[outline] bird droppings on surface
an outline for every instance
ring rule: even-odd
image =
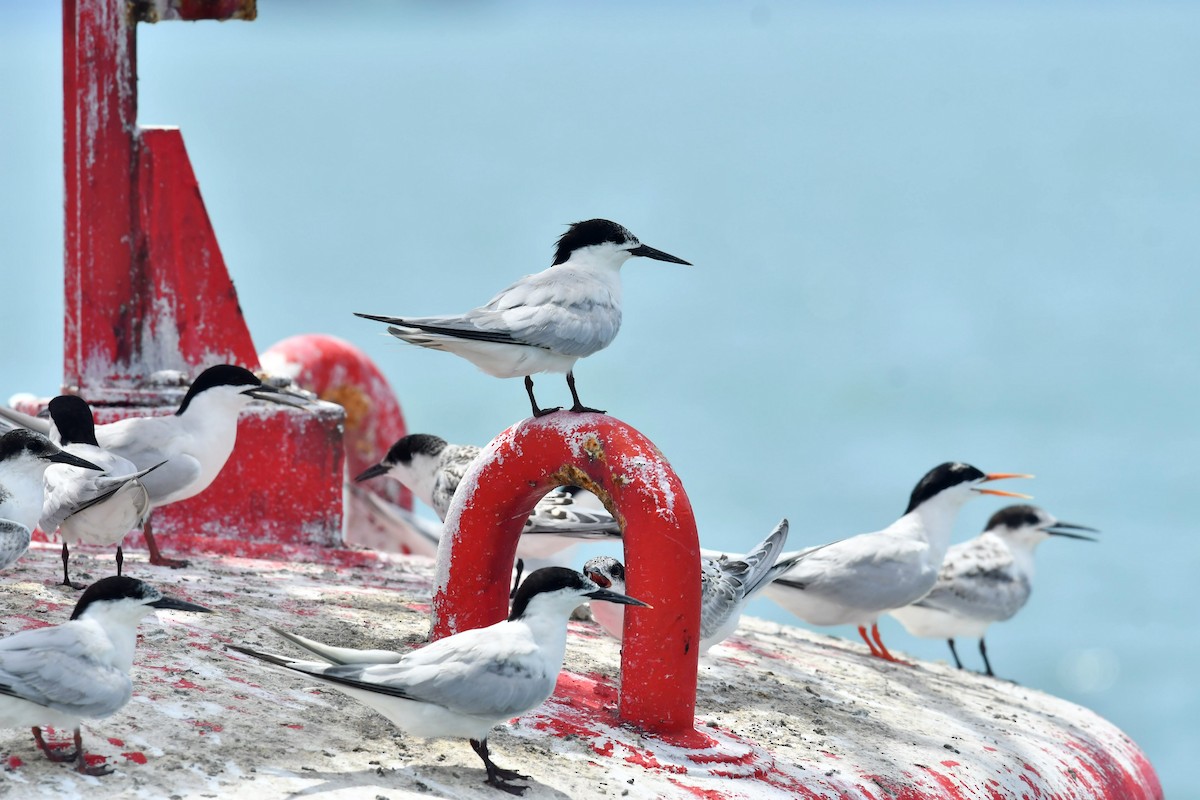
[[[526,800],[619,796],[637,798],[839,798],[1019,796],[1033,790],[1093,793],[1143,770],[1134,744],[1090,712],[1023,688],[931,664],[883,670],[861,645],[747,618],[738,634],[715,648],[700,669],[696,731],[677,742],[648,736],[618,724],[619,645],[574,622],[556,695],[543,706],[494,731],[489,740],[497,764],[531,775]],[[134,701],[111,718],[84,722],[84,745],[116,772],[99,779],[82,776],[38,753],[28,730],[0,730],[0,793],[28,799],[253,796],[260,800],[318,794],[325,800],[389,797],[497,798],[470,748],[462,741],[415,739],[400,734],[386,720],[337,692],[318,692],[295,677],[236,658],[223,648],[227,641],[284,653],[295,652],[267,628],[271,624],[342,646],[408,650],[425,636],[430,595],[432,564],[428,559],[379,558],[370,569],[356,569],[359,558],[324,564],[194,556],[184,570],[150,567],[141,553],[129,553],[126,572],[218,611],[200,618],[163,612],[144,621],[133,673]],[[64,620],[79,593],[51,583],[59,566],[57,546],[37,544],[9,573],[0,601],[0,635]],[[102,550],[79,548],[79,565],[105,575],[112,557]],[[35,618],[25,612],[41,603],[50,611]]]

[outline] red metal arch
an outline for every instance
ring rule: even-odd
[[[438,562],[432,633],[434,638],[495,623],[507,615],[510,572],[524,521],[542,496],[557,485],[577,485],[595,493],[622,524],[628,593],[654,606],[626,614],[622,655],[619,718],[658,735],[681,735],[693,731],[698,657],[700,584],[698,539],[692,508],[677,476],[657,448],[637,430],[608,415],[559,413],[518,423],[495,438],[461,484],[446,519]]]

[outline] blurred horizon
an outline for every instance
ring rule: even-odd
[[[398,393],[410,430],[479,445],[529,412],[520,380],[496,381],[460,359],[403,345],[351,312],[431,314],[468,310],[522,275],[549,267],[554,242],[570,221],[605,216],[694,267],[632,259],[623,270],[625,323],[614,345],[575,366],[581,398],[634,424],[662,448],[686,485],[705,547],[744,552],[787,516],[791,549],[882,527],[900,515],[915,482],[936,463],[962,459],[984,470],[1036,473],[1019,487],[1056,517],[1101,529],[1099,544],[1053,541],[1039,549],[1033,597],[1025,611],[988,633],[989,655],[998,675],[1088,706],[1130,734],[1156,766],[1168,797],[1200,797],[1189,778],[1200,706],[1191,663],[1200,652],[1193,612],[1200,604],[1192,516],[1200,432],[1190,417],[1200,385],[1196,362],[1200,188],[1200,7],[1182,3],[744,3],[563,5],[551,3],[263,3],[256,22],[142,25],[138,34],[140,124],[179,124],[258,351],[294,334],[319,331],[350,340],[376,361]],[[9,300],[0,402],[17,392],[56,394],[62,374],[62,205],[61,10],[56,3],[0,5],[0,144],[0,241]],[[889,649],[948,661],[945,642],[915,640],[888,617],[880,624]],[[971,538],[1004,502],[994,497],[969,503],[956,525],[955,542]],[[537,378],[540,403],[570,401],[561,376]],[[755,600],[751,615],[800,624],[768,600]],[[975,642],[958,643],[967,666],[979,664]]]

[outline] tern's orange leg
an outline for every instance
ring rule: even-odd
[[[866,626],[858,626],[858,631],[863,640],[866,642],[870,650],[871,655],[878,657],[885,657],[880,653],[875,644],[868,635]]]
[[[878,629],[877,624],[873,624],[871,629],[872,635],[879,648],[880,653],[873,653],[886,660],[899,664],[911,666],[910,662],[906,662],[893,656],[883,644],[880,633]]]
[[[143,534],[149,553],[149,562],[153,565],[164,566],[172,568],[179,568],[188,566],[188,561],[179,559],[175,559],[166,557],[161,554],[152,532],[151,521],[147,519],[143,527]]]

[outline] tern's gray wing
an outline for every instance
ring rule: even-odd
[[[567,356],[583,357],[606,347],[615,337],[621,322],[619,303],[611,288],[586,272],[563,265],[532,275],[526,276],[501,292],[485,305],[462,315],[423,317],[389,317],[358,314],[363,317],[389,323],[397,327],[388,331],[401,338],[407,338],[405,328],[418,330],[436,336],[536,347]]]
[[[327,664],[299,661],[229,644],[231,649],[280,666],[340,685],[368,692],[438,705],[458,713],[483,718],[516,716],[538,705],[552,693],[561,663],[550,673],[530,637],[516,643],[503,634],[495,635],[496,626],[464,632],[438,641],[407,655],[398,663],[367,665],[357,663]]]
[[[403,658],[403,654],[394,651],[378,650],[364,650],[332,646],[271,626],[271,630],[301,648],[332,664],[370,664],[397,663]]]
[[[847,538],[806,552],[802,558],[776,581],[781,584],[802,590],[825,601],[851,609],[873,610],[903,607],[927,590],[934,577],[930,570],[920,567],[928,549],[918,542],[872,533]]]
[[[0,693],[74,715],[97,718],[115,713],[129,701],[133,687],[128,675],[100,658],[111,655],[112,646],[106,637],[69,622],[63,625],[21,632],[0,641]]]
[[[714,558],[703,558],[701,564],[701,639],[705,640],[715,635],[739,606],[744,595],[744,579],[750,567],[745,561],[732,559],[724,555]]]
[[[68,518],[111,498],[126,485],[139,479],[162,466],[165,461],[143,470],[123,475],[114,476],[80,468],[57,464],[45,472],[45,498],[39,526],[43,531],[53,532]],[[144,498],[138,501],[144,503]]]
[[[748,555],[738,558],[722,554],[716,558],[706,557],[701,560],[702,593],[701,598],[701,638],[706,639],[716,635],[734,613],[739,613],[744,603],[771,580],[773,565],[786,544],[788,525],[786,518]]]
[[[929,594],[913,605],[932,608],[970,619],[1000,621],[1008,619],[1017,613],[1027,601],[1031,593],[1031,578],[1017,567],[1010,551],[996,536],[985,536],[951,548],[948,552],[935,586]]]
[[[410,554],[436,557],[442,529],[442,523],[426,519],[411,512],[353,484],[347,484],[345,488],[356,498],[362,501],[367,507],[381,518],[381,525],[386,526],[389,535]]]
[[[615,338],[621,323],[619,300],[609,285],[598,280],[588,272],[564,264],[522,279],[496,296],[486,305],[466,315],[466,319],[484,331],[506,331],[519,342],[566,355],[583,357],[604,348]]]
[[[612,515],[602,508],[597,509],[585,507],[565,488],[559,487],[539,500],[533,512],[526,521],[523,530],[523,534],[553,534],[584,539],[604,539],[619,538],[621,534],[619,525]]]
[[[49,436],[51,427],[50,420],[28,415],[8,407],[0,406],[0,417],[9,423],[9,427],[16,427],[25,428]]]
[[[774,577],[774,567],[786,544],[789,527],[787,519],[782,519],[772,531],[755,549],[740,560],[748,566],[742,578],[744,596],[748,598],[753,596]]]
[[[101,448],[126,458],[138,469],[145,469],[165,461],[161,466],[142,480],[155,506],[178,499],[178,494],[194,484],[203,473],[199,459],[181,450],[188,439],[178,425],[174,416],[128,418],[97,427],[96,435]]]
[[[462,478],[483,449],[473,445],[446,445],[439,458],[439,468],[436,475],[432,491],[432,504],[439,517],[444,519]]]
[[[16,562],[27,550],[31,540],[31,532],[29,528],[14,521],[0,518],[0,570],[4,569]]]
[[[386,686],[402,692],[402,696],[443,706],[459,713],[481,716],[516,716],[538,705],[552,693],[561,663],[548,665],[524,623],[501,622],[491,627],[466,631],[431,644],[407,655],[399,664],[358,667],[352,665],[330,668],[339,675],[377,686]]]

